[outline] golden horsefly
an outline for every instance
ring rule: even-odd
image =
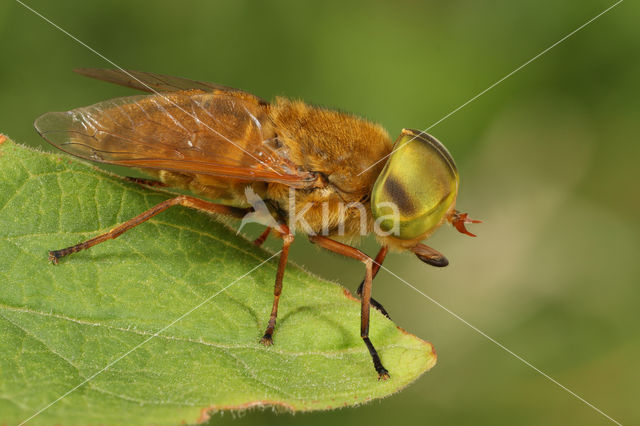
[[[421,242],[447,221],[462,233],[473,236],[465,227],[465,223],[478,223],[455,209],[460,177],[451,155],[437,139],[421,131],[403,130],[394,144],[382,126],[356,116],[280,97],[270,103],[244,91],[210,83],[143,72],[101,69],[78,69],[79,74],[144,91],[149,94],[114,99],[65,112],[47,112],[35,121],[36,130],[52,145],[72,155],[92,161],[141,169],[149,175],[150,179],[134,179],[139,183],[184,189],[194,195],[181,195],[168,199],[105,233],[73,246],[49,252],[50,261],[56,263],[63,257],[116,237],[172,206],[183,206],[211,213],[253,220],[266,225],[266,229],[254,243],[260,246],[271,234],[283,241],[275,283],[273,306],[261,343],[272,345],[288,252],[296,234],[306,235],[310,241],[327,250],[361,261],[366,270],[364,279],[356,291],[361,300],[361,336],[369,351],[379,379],[387,379],[389,375],[369,337],[370,305],[389,316],[381,304],[371,297],[372,282],[389,250],[410,251],[426,264],[442,267],[449,263],[442,254]],[[381,249],[373,259],[352,245],[360,236],[374,233]]]

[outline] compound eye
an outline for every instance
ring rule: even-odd
[[[427,233],[441,224],[444,220],[447,213],[455,203],[459,182],[459,178],[455,164],[450,154],[438,140],[428,134],[413,130],[403,130],[394,146],[394,150],[377,180],[372,191],[372,212],[375,219],[379,221],[381,230],[401,239],[413,239]]]

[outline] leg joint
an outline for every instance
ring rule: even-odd
[[[294,235],[290,233],[286,233],[288,234],[284,234],[283,239],[284,243],[288,245],[292,243],[294,240]]]

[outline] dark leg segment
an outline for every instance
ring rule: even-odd
[[[108,240],[116,238],[125,232],[142,223],[161,212],[171,207],[179,205],[208,212],[229,215],[238,218],[242,217],[251,210],[232,207],[212,203],[193,197],[182,195],[177,197],[166,200],[137,216],[103,234],[73,246],[62,249],[49,252],[49,260],[56,264],[60,258],[68,255],[91,247]]]
[[[356,248],[352,247],[322,236],[309,236],[310,241],[326,249],[360,261],[365,264],[366,271],[361,299],[361,336],[371,355],[374,366],[378,374],[379,379],[385,380],[389,378],[389,374],[382,364],[379,356],[375,348],[368,337],[369,329],[371,292],[373,275],[373,260],[368,256]]]
[[[168,185],[163,182],[156,180],[143,178],[131,177],[125,177],[125,180],[134,183],[141,185],[152,187],[168,187]]]
[[[282,236],[283,240],[283,246],[279,261],[278,269],[276,275],[274,290],[274,297],[271,315],[266,330],[260,342],[266,346],[269,346],[273,344],[273,340],[272,336],[275,328],[276,323],[279,300],[282,290],[283,278],[288,256],[289,248],[295,237],[290,232],[289,228],[285,225],[281,225],[278,230]]]
[[[382,246],[377,254],[372,267],[373,271],[373,278],[374,280],[384,260],[388,251],[388,246]],[[385,308],[377,301],[372,298],[370,300],[371,306],[378,310],[385,316],[390,319],[389,315]],[[365,280],[363,280],[357,289],[356,292],[358,296],[361,296]]]

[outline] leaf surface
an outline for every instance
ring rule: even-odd
[[[72,245],[106,231],[171,196],[135,185],[66,156],[40,153],[6,140],[0,143],[0,354],[0,424],[20,423],[84,381],[90,380],[31,420],[28,424],[174,424],[207,420],[207,411],[242,409],[255,406],[273,405],[295,411],[327,409],[358,404],[399,391],[435,364],[436,357],[431,345],[400,329],[373,309],[370,335],[391,375],[391,380],[378,382],[368,351],[359,336],[359,303],[340,286],[320,279],[291,264],[287,268],[273,347],[267,348],[258,343],[270,314],[277,256],[258,266],[274,254],[256,247],[223,224],[202,213],[180,207],[172,208],[114,240],[62,259],[57,267],[47,262],[47,251]]]

